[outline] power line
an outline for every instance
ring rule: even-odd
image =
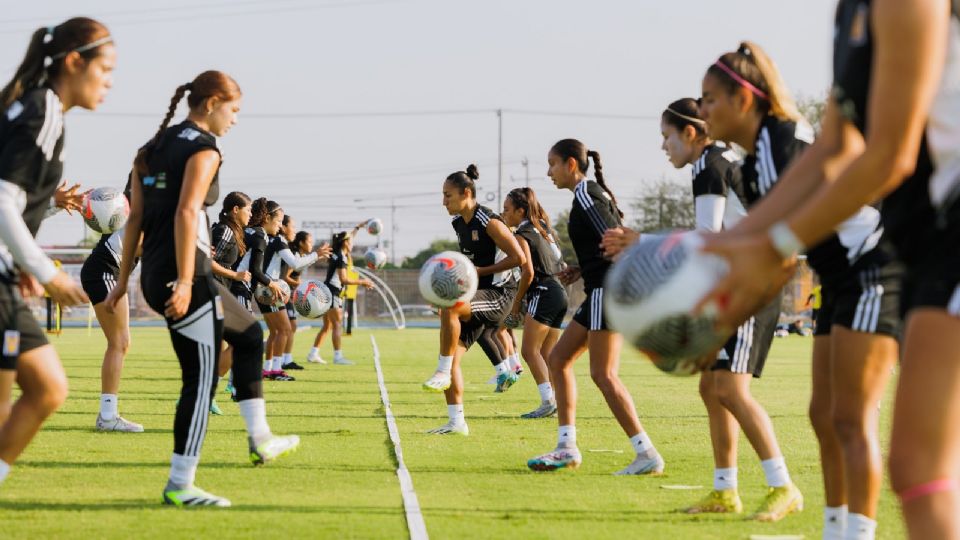
[[[432,110],[378,111],[320,112],[280,113],[262,113],[252,112],[240,114],[245,119],[272,120],[308,120],[322,118],[326,119],[335,118],[373,118],[442,116],[496,114],[498,109],[439,109]],[[582,118],[621,120],[660,121],[660,116],[652,115],[609,113],[574,111],[563,111],[520,109],[502,109],[504,114],[535,116],[577,117]],[[162,112],[159,108],[156,113],[132,112],[112,112],[84,113],[77,116],[88,116],[120,118],[157,118],[162,117]]]

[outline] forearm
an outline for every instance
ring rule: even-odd
[[[319,256],[315,252],[304,255],[295,255],[290,249],[284,249],[279,252],[279,254],[282,259],[288,266],[294,270],[299,271],[309,266],[318,260]]]
[[[126,286],[135,264],[135,254],[139,254],[142,249],[141,241],[142,217],[142,213],[131,211],[128,220],[123,231],[124,237],[122,247],[119,281],[123,286]]]
[[[477,267],[478,276],[484,276],[499,273],[522,265],[525,261],[522,255],[515,255],[511,256],[508,256],[491,266]]]
[[[198,220],[198,211],[193,208],[182,208],[177,211],[174,229],[176,258],[178,273],[178,281],[191,282],[195,271],[196,242],[196,232]]]
[[[8,249],[16,264],[23,269],[37,278],[40,283],[45,284],[52,280],[56,275],[58,271],[52,260],[44,254],[26,225],[17,202],[18,194],[23,193],[22,189],[12,183],[0,180],[0,240]]]
[[[520,278],[516,294],[514,298],[511,311],[518,311],[527,292],[528,292],[529,288],[533,282],[534,276],[532,270],[524,266],[522,269]]]
[[[211,260],[212,270],[215,275],[227,278],[233,280],[237,280],[237,273],[228,268],[223,266],[215,260]]]
[[[251,252],[251,256],[249,270],[253,278],[256,282],[265,286],[269,285],[273,280],[263,272],[263,252],[258,249],[253,249]]]

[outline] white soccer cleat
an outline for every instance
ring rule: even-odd
[[[129,421],[118,415],[110,420],[105,420],[99,413],[96,422],[96,430],[102,432],[121,432],[140,433],[145,431],[142,425]]]
[[[300,443],[300,438],[296,435],[290,435],[286,436],[273,436],[259,445],[254,445],[252,441],[249,442],[250,461],[255,465],[260,465],[268,463],[297,450]]]
[[[427,431],[428,434],[436,434],[440,435],[455,434],[465,436],[469,436],[469,430],[466,422],[457,422],[451,421],[439,427]]]
[[[354,362],[343,357],[338,357],[340,358],[335,357],[333,361],[334,366],[335,365],[352,365],[356,364]]]
[[[530,412],[522,414],[520,418],[529,419],[544,418],[552,416],[557,413],[557,406],[555,401],[551,400],[540,403],[542,404],[536,409]]]
[[[225,508],[231,506],[231,502],[227,499],[214,495],[195,486],[180,490],[165,490],[163,493],[163,500],[164,504],[171,505],[182,508],[201,507],[212,507]]]
[[[307,357],[307,361],[310,363],[326,364],[326,361],[324,361],[318,352],[315,354],[310,352]]]
[[[440,393],[450,388],[451,384],[451,376],[449,373],[435,372],[432,377],[422,384],[422,388],[426,391]]]
[[[563,468],[576,469],[582,464],[582,457],[580,451],[575,447],[558,447],[550,452],[530,459],[527,463],[528,468],[534,471],[553,471]]]
[[[615,473],[615,475],[658,475],[663,473],[665,466],[665,462],[658,452],[651,456],[638,454],[633,462],[625,468]]]

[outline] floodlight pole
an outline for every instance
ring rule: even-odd
[[[395,251],[396,242],[395,241],[397,228],[396,217],[396,199],[391,197],[391,207],[391,261],[395,266],[397,263]]]
[[[503,109],[497,109],[498,127],[498,175],[497,198],[497,208],[493,210],[496,212],[500,212],[502,208],[502,185],[503,163],[503,142],[502,138],[503,118]]]

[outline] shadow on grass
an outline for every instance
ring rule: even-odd
[[[152,499],[137,499],[125,501],[113,501],[98,503],[65,503],[41,501],[0,501],[0,511],[53,511],[74,512],[78,511],[151,510],[163,510],[178,511],[175,507],[162,504]],[[353,514],[393,516],[402,515],[402,511],[392,506],[387,507],[361,506],[352,505],[348,506],[300,506],[285,504],[272,505],[254,504],[236,504],[229,508],[223,509],[193,509],[189,511],[206,512],[272,512],[341,515]]]

